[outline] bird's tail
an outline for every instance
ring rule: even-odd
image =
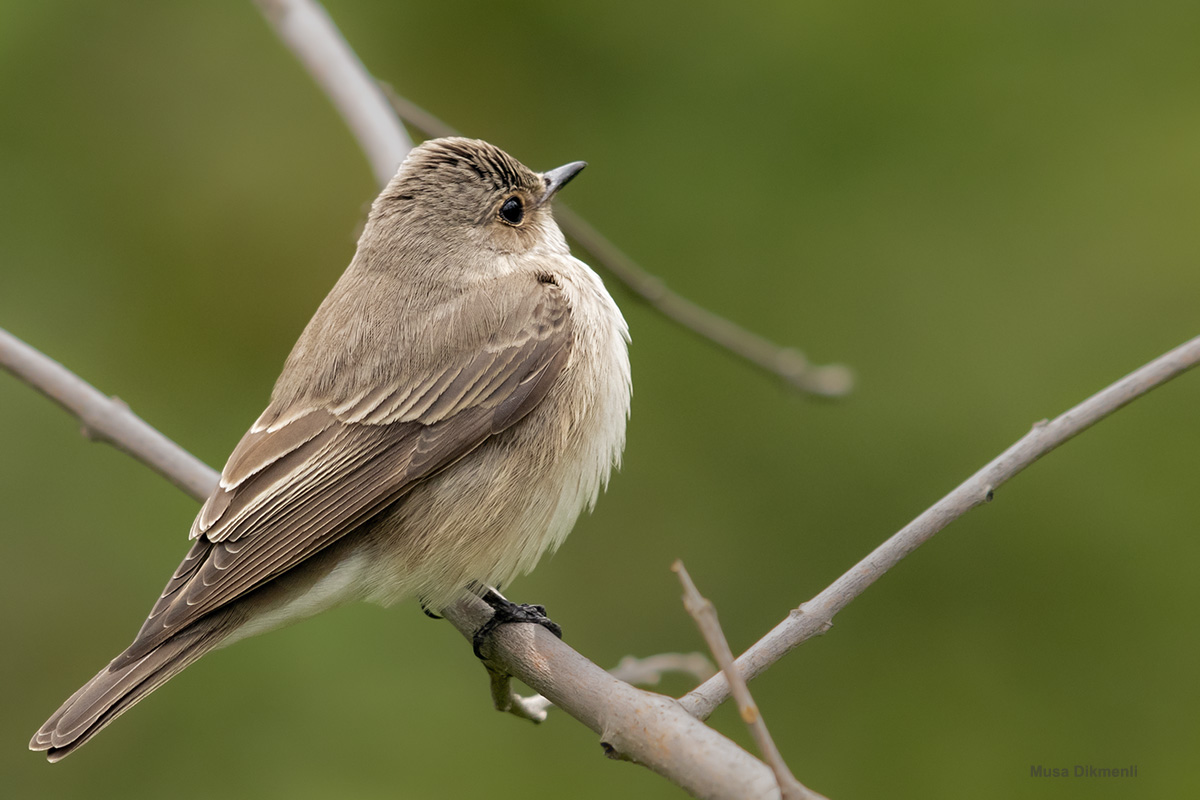
[[[61,760],[85,743],[116,718],[213,648],[222,643],[228,633],[218,616],[214,619],[203,619],[176,634],[145,656],[116,667],[124,654],[118,657],[67,700],[49,719],[34,736],[29,745],[31,750],[46,751],[50,763]]]

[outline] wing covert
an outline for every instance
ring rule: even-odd
[[[191,530],[195,543],[167,585],[124,660],[129,661],[145,655],[179,630],[283,573],[334,542],[400,498],[416,484],[457,461],[494,434],[519,421],[544,398],[569,360],[573,339],[568,308],[559,286],[538,284],[542,291],[525,313],[525,323],[506,336],[491,335],[482,346],[449,359],[445,368],[429,375],[407,377],[321,409],[268,408],[235,449],[222,474],[222,480],[202,508]]]

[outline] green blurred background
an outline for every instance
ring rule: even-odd
[[[633,332],[634,404],[624,471],[560,552],[512,589],[516,599],[546,603],[576,648],[604,666],[626,655],[703,648],[667,566],[678,556],[719,609],[730,642],[739,650],[1027,430],[1197,332],[1200,269],[1200,5],[1175,3],[750,2],[628,5],[593,2],[500,4],[330,2],[328,8],[369,69],[465,132],[497,143],[537,170],[584,158],[592,165],[562,198],[685,296],[823,362],[851,363],[860,382],[841,404],[808,400],[666,322],[614,285]],[[335,112],[249,3],[1,2],[0,23],[0,325],[49,353],[216,467],[261,409],[291,343],[345,265],[375,188],[363,158]],[[1200,740],[1197,440],[1200,375],[1189,375],[1142,400],[1036,465],[895,569],[838,617],[833,632],[793,653],[752,686],[770,727],[797,776],[832,797],[1177,797],[1195,794]],[[347,608],[221,652],[197,664],[60,766],[24,750],[30,734],[76,687],[128,643],[183,550],[195,503],[128,457],[80,438],[77,423],[25,386],[0,374],[0,795],[16,798],[201,798],[682,797],[650,771],[604,759],[596,736],[561,714],[539,728],[490,711],[484,673],[451,626],[426,620],[414,606]],[[1138,765],[1137,780],[1031,779],[1030,765]],[[732,709],[721,709],[713,724],[750,748]]]

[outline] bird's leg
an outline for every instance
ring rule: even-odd
[[[562,628],[546,616],[545,609],[542,605],[516,604],[506,599],[495,589],[488,587],[480,598],[493,609],[493,616],[476,631],[473,637],[473,649],[476,657],[485,660],[480,650],[486,638],[500,625],[512,623],[529,623],[541,625],[558,638],[562,638]]]

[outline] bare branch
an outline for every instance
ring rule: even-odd
[[[528,697],[521,696],[511,688],[511,675],[485,664],[488,671],[494,707],[498,710],[537,723],[544,722],[548,716],[548,710],[553,704],[543,696],[539,694]]]
[[[196,500],[203,501],[217,484],[218,474],[137,416],[119,399],[106,396],[63,366],[4,330],[0,328],[0,365],[75,416],[83,423],[83,433],[89,439],[106,442],[128,453],[177,486]]]
[[[607,672],[616,679],[635,686],[654,686],[661,682],[663,676],[668,673],[678,673],[690,676],[700,683],[717,672],[709,659],[700,653],[681,654],[665,653],[642,658],[629,655],[622,658],[617,665]],[[499,711],[538,723],[545,721],[553,704],[542,695],[522,696],[511,688],[511,676],[488,667],[494,706]]]
[[[813,395],[835,397],[847,394],[853,386],[853,374],[843,365],[816,366],[811,364],[801,352],[792,348],[783,348],[690,301],[667,288],[661,280],[646,272],[580,216],[568,208],[556,205],[556,218],[568,234],[573,238],[634,294],[666,317],[763,369],[780,377],[794,388]]]
[[[335,104],[365,152],[379,186],[387,184],[412,145],[399,117],[432,136],[457,135],[453,128],[399,95],[389,86],[374,81],[322,7],[313,0],[255,0],[277,32]],[[555,213],[562,228],[635,295],[668,318],[780,378],[801,391],[830,398],[848,393],[854,380],[849,369],[841,365],[814,366],[797,350],[778,346],[668,290],[663,282],[646,272],[582,218],[558,202]]]
[[[531,624],[508,624],[495,629],[486,641],[482,651],[489,661],[537,690],[556,706],[598,734],[607,756],[642,764],[699,798],[780,798],[772,771],[762,762],[686,712],[672,698],[638,689],[618,680],[540,626]],[[471,596],[442,612],[468,641],[493,612],[481,599]]]
[[[671,569],[676,572],[684,589],[683,601],[685,608],[696,623],[731,687],[742,719],[774,774],[784,800],[815,800],[823,797],[808,789],[795,779],[769,733],[765,722],[736,664],[712,602],[700,594],[681,560],[676,560]]]
[[[666,673],[674,672],[688,675],[701,682],[711,677],[716,672],[709,659],[699,653],[683,654],[665,653],[641,659],[626,655],[616,666],[607,672],[616,679],[635,686],[653,686],[658,684]],[[544,722],[553,703],[540,694],[525,696],[519,694],[511,688],[511,675],[488,667],[493,703],[496,710],[538,723]]]
[[[616,679],[635,686],[656,686],[665,674],[674,672],[690,676],[701,682],[711,677],[716,672],[710,660],[700,653],[681,654],[665,653],[639,659],[632,656],[624,656],[617,665],[607,672]],[[542,695],[522,696],[512,689],[510,675],[488,667],[493,702],[496,710],[538,723],[545,721],[553,704]]]
[[[379,86],[369,74],[322,6],[312,0],[256,0],[257,4],[280,38],[300,60],[335,105],[367,157],[378,185],[385,185],[392,177],[412,146],[407,133],[390,107]]]
[[[618,679],[637,686],[656,686],[666,673],[678,673],[690,676],[701,682],[711,677],[716,673],[711,661],[701,653],[678,654],[674,653],[665,653],[641,658],[637,658],[631,655],[624,656],[609,673]]]
[[[892,567],[942,529],[977,506],[989,501],[997,488],[1044,455],[1142,395],[1197,365],[1200,360],[1200,336],[1157,358],[1048,422],[1036,423],[1031,431],[878,547],[818,595],[791,612],[785,619],[737,660],[738,668],[748,681],[755,678],[795,646],[831,627],[833,617]],[[680,699],[685,708],[702,720],[729,697],[730,689],[724,676],[719,674]]]
[[[604,269],[638,298],[672,321],[783,380],[796,389],[816,396],[837,397],[849,393],[853,386],[853,375],[849,368],[842,365],[813,366],[799,350],[779,346],[692,302],[667,288],[664,282],[646,271],[583,218],[560,201],[555,201],[555,218],[563,230],[593,257],[592,262]],[[415,128],[432,137],[460,135],[455,129],[421,107],[396,92],[390,85],[381,84],[386,96],[397,114]]]

